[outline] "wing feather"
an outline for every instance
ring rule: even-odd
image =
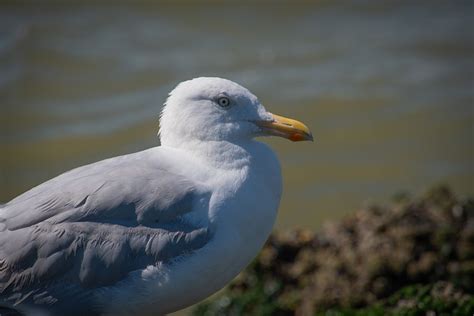
[[[18,303],[29,302],[54,304],[66,292],[53,289],[72,287],[71,293],[88,290],[110,285],[126,277],[128,273],[162,262],[167,262],[204,246],[213,237],[208,227],[186,221],[186,214],[201,211],[198,206],[211,195],[206,189],[184,177],[160,168],[159,160],[145,151],[139,153],[110,159],[75,169],[40,185],[2,206],[0,210],[0,301],[8,296]],[[42,295],[30,295],[34,292]]]

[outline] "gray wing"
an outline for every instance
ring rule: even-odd
[[[194,225],[185,219],[188,214],[205,210],[210,194],[206,188],[183,177],[160,168],[160,162],[146,151],[139,153],[113,158],[73,170],[40,185],[2,206],[0,210],[0,299],[6,297],[18,304],[26,300],[49,304],[55,303],[63,293],[52,293],[54,288],[73,288],[77,291],[110,285],[126,277],[128,273],[159,262],[167,262],[204,246],[212,236],[206,224]]]

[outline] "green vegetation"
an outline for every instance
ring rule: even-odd
[[[273,234],[260,254],[249,267],[234,280],[221,296],[200,305],[194,311],[193,315],[317,315],[321,316],[398,315],[414,316],[421,315],[474,315],[474,200],[459,201],[448,188],[441,186],[434,188],[419,198],[411,198],[405,194],[399,194],[389,206],[374,206],[361,210],[337,223],[329,224],[320,232],[297,230]]]

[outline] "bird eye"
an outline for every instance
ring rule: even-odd
[[[220,97],[217,101],[219,105],[220,106],[224,108],[228,107],[230,104],[230,102],[229,98],[225,97]]]

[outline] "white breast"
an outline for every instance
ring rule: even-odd
[[[223,287],[251,262],[263,245],[272,229],[276,216],[281,194],[281,175],[279,163],[274,153],[264,144],[253,142],[247,149],[251,159],[248,164],[239,168],[219,172],[219,177],[210,179],[210,185],[216,188],[210,201],[209,218],[215,230],[214,237],[206,246],[168,266],[151,267],[130,277],[127,286],[123,288],[123,293],[117,293],[109,310],[109,315],[126,315],[133,313],[156,315],[168,313],[195,303],[207,297]],[[135,310],[133,306],[140,306],[140,310]]]

